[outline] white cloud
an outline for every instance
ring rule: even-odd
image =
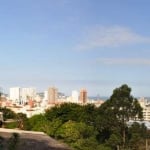
[[[83,37],[83,38],[79,44],[78,43],[77,49],[83,50],[96,48],[103,47],[112,47],[124,45],[130,44],[145,43],[150,43],[150,37],[145,37],[136,33],[135,33],[129,29],[124,27],[116,26],[109,27],[105,27],[99,26],[101,27],[96,27],[87,31]]]
[[[97,62],[97,63],[111,65],[150,65],[150,59],[138,58],[100,58],[102,59],[98,59]]]

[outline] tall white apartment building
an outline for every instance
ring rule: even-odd
[[[48,99],[48,91],[44,91],[44,99],[42,100],[47,101]]]
[[[73,90],[72,93],[72,102],[74,103],[78,103],[79,101],[79,95],[78,91]]]
[[[36,96],[36,89],[34,88],[22,88],[21,93],[21,98],[23,103],[29,102],[27,101],[30,99],[34,99]]]
[[[10,88],[9,94],[10,92],[9,96],[10,94],[10,101],[11,99],[14,103],[18,102],[19,103],[21,99],[21,91],[20,87],[14,87]]]

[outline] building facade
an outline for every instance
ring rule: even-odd
[[[50,87],[49,89],[48,87],[48,104],[53,104],[57,103],[58,95],[58,89],[54,87]]]
[[[21,99],[21,91],[20,87],[12,87],[11,89],[10,87],[9,96],[10,100],[11,100],[15,103],[19,103]]]
[[[79,101],[79,95],[78,91],[74,91],[76,90],[72,91],[72,102],[74,103],[78,103]]]
[[[87,90],[85,89],[81,89],[80,92],[80,101],[78,101],[82,104],[86,104],[87,102]]]
[[[29,99],[33,99],[32,100],[36,97],[36,89],[34,88],[22,88],[21,91],[21,95],[22,103],[24,103],[28,102]]]
[[[143,109],[143,119],[146,121],[150,121],[150,103],[147,99],[143,98],[140,98],[139,101],[140,104]]]

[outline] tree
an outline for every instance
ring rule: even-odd
[[[127,125],[127,121],[129,121],[129,119],[138,118],[138,119],[142,119],[142,109],[138,103],[138,102],[131,94],[131,88],[127,85],[125,84],[118,88],[117,88],[114,90],[112,95],[109,100],[108,99],[106,103],[109,105],[107,105],[114,116],[113,118],[116,118],[119,122],[121,127],[122,133],[123,147],[125,146],[126,134]],[[104,105],[106,105],[105,103]]]
[[[77,140],[75,143],[72,143],[72,147],[76,150],[105,150],[100,148],[99,147],[97,140],[93,137],[89,137],[91,138],[82,139],[82,138]],[[109,149],[104,149],[107,150],[111,150]]]
[[[38,126],[40,129],[40,125],[41,127],[46,121],[46,119],[44,115],[40,114],[36,115],[35,115],[30,118],[29,117],[29,122],[31,130],[41,131],[40,130],[39,128],[38,130]]]
[[[46,111],[45,116],[48,120],[53,121],[51,120],[59,118],[64,123],[70,120],[74,121],[78,121],[80,117],[79,117],[82,112],[84,112],[81,110],[83,110],[81,106],[77,104],[71,103],[65,103],[60,105],[59,105],[47,110]]]
[[[4,112],[3,113],[4,120],[11,119],[15,119],[16,115],[15,112],[5,107],[4,108],[0,107],[0,112]]]
[[[83,108],[79,110],[81,110],[80,113],[81,114],[78,114],[79,121],[83,122],[89,125],[95,125],[96,111],[96,107],[92,104],[89,104],[85,105],[80,108]]]
[[[105,141],[107,141],[113,133],[116,134],[116,130],[118,133],[121,129],[120,128],[120,123],[119,121],[112,110],[110,103],[110,101],[107,101],[101,105],[97,110],[97,112],[95,120],[95,127],[98,132],[97,138],[100,143],[105,143]]]
[[[69,121],[65,123],[64,123],[56,132],[55,136],[59,139],[61,139],[73,147],[73,148],[83,150],[95,150],[98,145],[98,143],[96,139],[96,133],[93,126],[90,126],[82,122]]]
[[[30,126],[28,118],[27,119],[26,114],[20,113],[19,112],[16,116],[16,119],[18,124],[18,128],[23,130],[27,130],[30,129]]]
[[[136,119],[141,119],[142,121],[143,117],[143,110],[139,103],[137,99],[136,98],[133,102],[132,114],[131,119],[136,121]],[[137,116],[138,116],[138,117],[137,118]]]
[[[130,128],[129,126],[129,134],[128,132],[129,140],[129,145],[131,149],[140,150],[143,148],[141,147],[145,147],[145,141],[148,135],[146,126],[144,124],[140,124],[136,122],[134,122],[131,126]]]
[[[58,129],[59,131],[59,127],[60,129],[63,123],[61,122],[63,121],[58,118],[57,119],[53,119],[49,124],[50,126],[49,127],[47,126],[48,131],[47,134],[53,137],[54,137],[58,136],[56,135],[57,131]]]
[[[56,120],[56,118],[50,121],[44,116],[46,115],[40,114],[39,115],[35,115],[30,118],[29,117],[29,121],[31,129],[31,130],[44,132],[49,135],[53,137],[55,137],[55,133],[60,126],[62,125],[62,121],[58,118]]]
[[[112,149],[116,149],[121,143],[122,142],[119,134],[111,134],[111,136],[110,137],[106,143],[106,144],[112,148]]]
[[[102,144],[98,146],[97,150],[113,150],[111,148],[105,145]]]

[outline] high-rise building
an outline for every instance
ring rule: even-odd
[[[58,89],[54,87],[50,87],[49,89],[48,87],[48,103],[51,104],[55,104],[57,100],[58,96]]]
[[[21,93],[23,103],[29,102],[28,101],[29,99],[33,99],[32,100],[36,97],[36,89],[34,88],[22,88]]]
[[[48,100],[48,91],[44,91],[44,96],[43,100],[46,101]]]
[[[10,101],[11,99],[14,103],[18,102],[19,103],[21,99],[20,87],[14,87],[10,88],[10,92],[9,90],[10,94],[9,93]]]
[[[82,89],[81,91],[80,89],[80,103],[84,104],[87,103],[87,93],[86,89]]]
[[[74,91],[76,90],[72,91],[72,102],[77,103],[78,103],[79,98],[79,94],[78,91]]]

